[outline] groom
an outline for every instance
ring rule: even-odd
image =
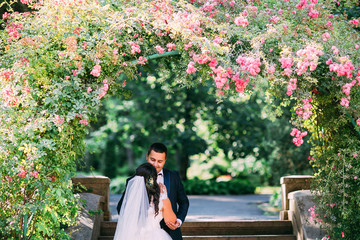
[[[184,222],[189,206],[189,201],[185,193],[185,191],[179,175],[177,172],[166,169],[163,168],[167,159],[167,148],[164,144],[160,143],[153,143],[149,148],[146,157],[147,162],[151,164],[156,168],[158,175],[157,182],[165,185],[167,189],[168,197],[170,200],[172,208],[175,213],[177,217],[177,221],[175,224],[170,222],[166,224],[163,219],[160,223],[161,227],[170,235],[173,240],[182,240],[182,236],[180,228],[181,224]],[[124,192],[117,206],[118,214],[120,210],[125,192]]]

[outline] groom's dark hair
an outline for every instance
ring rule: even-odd
[[[151,144],[148,150],[147,154],[149,155],[152,150],[153,150],[158,153],[165,153],[165,157],[167,158],[168,149],[167,148],[163,143],[156,142],[156,143]]]

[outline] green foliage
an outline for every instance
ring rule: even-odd
[[[169,73],[158,73],[156,62],[150,62],[153,75],[148,72],[142,72],[150,75],[127,82],[127,89],[132,91],[131,96],[125,99],[121,99],[114,97],[105,101],[98,122],[94,125],[86,139],[88,152],[85,156],[85,164],[80,164],[80,167],[94,166],[105,175],[110,177],[131,175],[135,165],[143,161],[148,146],[154,141],[160,139],[168,145],[170,150],[167,164],[169,168],[187,169],[195,162],[203,163],[210,162],[220,151],[224,151],[223,160],[228,163],[220,173],[215,173],[215,166],[206,169],[207,173],[215,176],[219,174],[244,175],[260,176],[256,183],[279,184],[280,176],[310,172],[310,166],[306,160],[309,155],[309,144],[297,147],[291,142],[289,118],[290,114],[285,114],[273,121],[271,110],[267,109],[267,104],[261,91],[254,92],[251,97],[247,96],[227,99],[217,102],[215,96],[209,95],[212,90],[210,86],[199,86],[195,89],[184,89],[172,86],[171,77],[174,73],[170,69]],[[264,165],[256,169],[242,168],[237,161],[252,156]],[[183,154],[190,157],[190,162],[176,160]],[[196,154],[200,152],[207,152],[206,156],[204,161]],[[267,172],[260,169],[264,167],[270,168]],[[235,167],[230,167],[230,162],[234,162]],[[167,103],[165,108],[163,102]],[[184,102],[188,103],[186,108]]]
[[[360,42],[359,33],[351,27],[360,25],[355,22],[349,24],[344,15],[330,16],[336,5],[330,0],[317,2],[310,6],[296,6],[294,1],[249,2],[236,4],[224,1],[216,5],[211,13],[201,6],[206,2],[170,1],[120,1],[105,6],[91,0],[38,1],[32,0],[37,11],[19,15],[13,11],[2,18],[1,23],[5,30],[0,32],[0,87],[1,91],[0,132],[0,200],[1,238],[26,239],[67,239],[61,226],[74,223],[77,206],[72,191],[70,180],[75,171],[75,162],[83,155],[83,144],[89,122],[95,121],[101,101],[107,93],[127,95],[120,75],[124,72],[130,81],[139,76],[138,66],[146,63],[146,57],[158,54],[157,45],[168,52],[176,49],[180,54],[157,58],[157,62],[166,74],[172,68],[171,83],[160,87],[172,89],[178,86],[184,86],[180,107],[183,115],[182,127],[171,123],[164,129],[158,129],[159,134],[166,134],[167,130],[180,131],[180,139],[170,139],[174,135],[162,136],[176,143],[178,160],[187,166],[189,162],[189,156],[204,151],[206,145],[202,138],[194,135],[193,124],[200,109],[193,110],[190,99],[196,96],[199,85],[212,86],[212,93],[217,92],[220,99],[252,91],[255,85],[264,81],[268,82],[267,97],[270,103],[277,106],[277,114],[294,100],[292,123],[297,127],[292,131],[296,145],[301,145],[305,134],[309,133],[313,146],[311,150],[312,163],[317,177],[315,188],[320,194],[319,207],[329,214],[320,213],[332,238],[339,238],[343,235],[350,240],[360,236],[355,226],[359,226],[358,178],[359,168],[357,155],[359,151],[360,97],[359,78],[360,52],[353,47]],[[155,110],[149,105],[148,112],[156,111],[158,115],[166,114],[158,106]],[[105,147],[113,153],[117,150],[113,141]],[[144,126],[157,123],[155,119],[145,118]],[[218,137],[230,147],[232,138]],[[354,0],[341,2],[346,7],[353,7]],[[307,114],[304,118],[301,112],[307,103]],[[225,153],[243,154],[226,149]],[[326,208],[329,203],[339,207]],[[326,32],[332,37],[324,40]],[[127,141],[133,142],[130,134]],[[184,168],[179,171],[184,176]],[[325,63],[331,58],[332,63]]]
[[[297,148],[292,142],[292,138],[290,134],[292,127],[290,123],[292,116],[290,111],[290,107],[285,107],[281,116],[276,118],[268,124],[266,129],[264,132],[265,138],[262,144],[262,158],[267,160],[270,175],[268,181],[270,185],[279,185],[281,177],[289,175],[313,175],[314,171],[311,167],[308,159],[310,154],[310,150],[311,144],[307,143],[308,138],[306,138],[305,143]]]
[[[104,212],[100,209],[96,210],[89,210],[89,214],[90,216],[99,215],[103,213]]]
[[[275,208],[280,210],[282,206],[281,199],[281,191],[278,191],[271,195],[269,202],[269,205]]]
[[[113,194],[122,194],[124,192],[126,185],[126,181],[127,177],[118,177],[111,179],[110,188],[110,192]]]
[[[328,158],[322,158],[317,161],[314,160],[314,163],[323,162],[324,166],[320,167],[316,174],[316,181],[312,184],[322,191],[323,194],[319,196],[314,192],[317,198],[319,210],[317,212],[322,218],[323,223],[327,226],[332,227],[331,231],[336,238],[342,238],[342,232],[351,239],[356,239],[360,237],[360,232],[358,227],[360,209],[359,208],[359,198],[354,196],[359,196],[360,192],[360,184],[358,178],[360,173],[359,168],[359,158],[353,153],[358,150],[359,140],[349,147],[347,151],[341,151],[337,153],[330,149],[326,149]]]
[[[206,180],[192,179],[184,182],[184,188],[187,194],[192,195],[233,195],[246,194],[250,194],[255,192],[255,186],[251,182],[246,179],[235,179],[228,181],[221,181],[219,182],[215,180]]]

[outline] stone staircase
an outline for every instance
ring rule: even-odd
[[[291,221],[281,221],[283,220],[267,221],[257,220],[255,221],[244,221],[222,222],[184,222],[181,228],[184,240],[256,240],[297,240],[293,232]],[[101,225],[99,240],[113,240],[117,222],[102,222]]]

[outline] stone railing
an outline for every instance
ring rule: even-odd
[[[316,219],[312,218],[311,214],[309,211],[315,204],[313,194],[308,190],[303,190],[301,191],[294,191],[289,194],[290,205],[288,213],[289,220],[292,222],[293,230],[294,235],[295,235],[297,240],[308,240],[321,239],[326,236],[326,232],[322,229],[320,224],[315,221]]]
[[[291,220],[293,228],[293,233],[296,237],[297,240],[303,240],[320,239],[326,234],[321,228],[319,224],[311,220],[309,209],[315,205],[314,198],[312,194],[309,189],[310,189],[311,182],[314,177],[312,176],[297,175],[295,176],[290,176],[282,177],[280,181],[281,183],[281,191],[282,209],[280,213],[280,220]]]
[[[81,205],[76,219],[77,225],[66,228],[66,233],[69,234],[71,240],[98,240],[100,234],[100,230],[101,222],[111,219],[111,214],[109,210],[109,191],[110,179],[106,177],[102,176],[95,176],[91,177],[76,177],[72,178],[72,180],[77,197],[81,200],[80,202],[86,203]]]
[[[75,177],[71,179],[74,185],[78,185],[79,184],[84,187],[86,188],[80,192],[83,192],[90,193],[99,195],[103,197],[101,203],[101,209],[103,212],[104,220],[107,221],[111,220],[111,215],[109,207],[109,197],[110,199],[109,190],[110,180],[108,177],[100,176],[81,177],[83,176],[79,177]],[[80,189],[82,189],[81,186]]]
[[[76,225],[65,228],[66,233],[70,236],[70,240],[98,240],[100,233],[100,227],[103,220],[103,213],[99,211],[103,203],[103,196],[95,194],[89,193],[77,193],[76,197],[86,204],[85,205],[81,204],[80,209],[76,218]]]
[[[282,208],[280,214],[280,219],[283,220],[289,220],[288,211],[289,213],[289,193],[294,191],[301,190],[309,190],[310,188],[311,181],[314,177],[313,176],[305,175],[292,175],[294,176],[289,176],[283,177],[280,179],[281,187],[281,194]]]

